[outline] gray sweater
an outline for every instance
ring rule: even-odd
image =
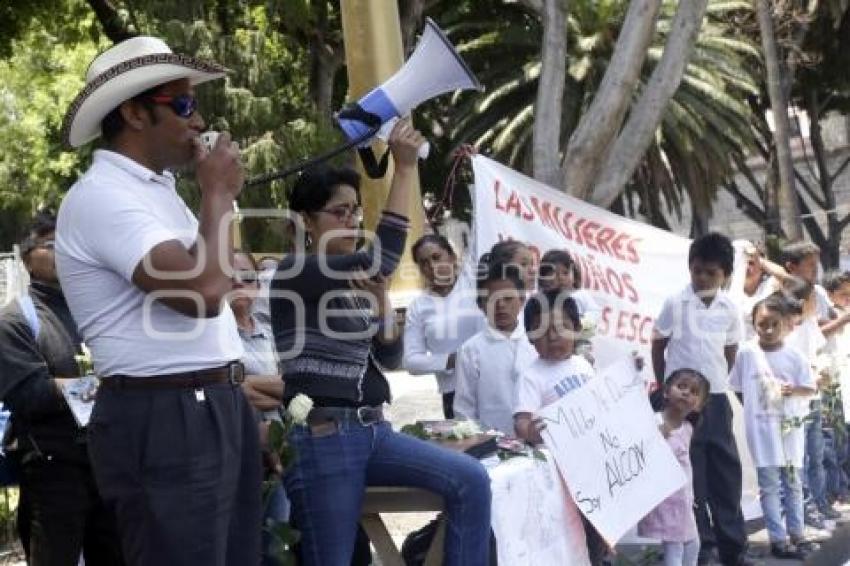
[[[384,352],[373,351],[374,324],[370,318],[369,303],[366,299],[352,296],[347,272],[376,269],[387,277],[396,269],[405,245],[408,222],[406,218],[385,211],[375,231],[379,245],[370,245],[352,254],[319,256],[313,255],[301,256],[289,255],[282,260],[271,286],[270,308],[275,341],[281,360],[287,399],[301,392],[313,398],[336,398],[356,403],[364,400],[362,387],[370,353],[382,358],[400,359],[401,341]],[[302,269],[292,270],[298,261],[303,261]]]

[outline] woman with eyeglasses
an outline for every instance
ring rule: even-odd
[[[390,190],[373,238],[365,248],[357,249],[360,234],[359,176],[352,170],[323,166],[304,172],[292,191],[288,204],[298,217],[295,236],[298,250],[283,259],[272,285],[271,310],[275,339],[286,379],[285,403],[300,392],[312,398],[314,405],[303,426],[296,426],[289,439],[297,454],[294,465],[285,472],[284,480],[296,525],[301,534],[301,563],[305,565],[346,565],[351,560],[364,493],[368,485],[413,486],[442,495],[446,510],[445,564],[470,566],[488,564],[490,521],[489,477],[477,460],[394,431],[383,415],[383,405],[392,399],[382,367],[398,367],[402,357],[401,339],[387,295],[387,280],[396,268],[404,248],[408,224],[407,213],[416,174],[417,151],[424,138],[404,119],[393,128],[389,142],[395,166]]]

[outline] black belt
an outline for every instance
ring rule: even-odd
[[[360,406],[362,407],[314,407],[307,416],[307,425],[314,426],[324,424],[328,422],[356,422],[364,426],[380,423],[385,420],[382,407]]]
[[[123,389],[195,389],[214,384],[228,383],[235,386],[244,382],[245,376],[244,367],[241,362],[232,362],[222,367],[181,373],[154,376],[138,377],[123,375],[106,376],[100,379],[99,388],[118,390]]]

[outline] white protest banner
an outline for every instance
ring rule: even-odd
[[[601,308],[594,341],[594,353],[599,365],[603,367],[637,351],[648,361],[654,319],[667,297],[682,290],[690,282],[687,262],[689,239],[620,216],[560,192],[483,156],[475,156],[472,161],[475,176],[473,257],[477,259],[495,243],[503,239],[513,239],[527,243],[538,258],[549,249],[566,249],[580,265],[582,287],[591,294]]]
[[[658,504],[685,484],[686,476],[660,432],[648,402],[643,381],[626,362],[610,366],[579,388],[538,412],[547,424],[543,436],[578,506],[607,542],[614,544]]]

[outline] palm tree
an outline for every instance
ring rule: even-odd
[[[664,226],[664,208],[680,215],[683,194],[689,195],[699,230],[707,217],[716,188],[732,172],[730,155],[744,153],[753,144],[749,121],[751,110],[745,99],[759,91],[754,71],[760,54],[755,43],[738,34],[730,16],[738,12],[751,10],[750,2],[711,0],[689,65],[643,163],[629,185],[626,203],[639,202],[640,209],[655,223]],[[459,99],[457,106],[441,106],[438,111],[449,113],[438,122],[453,144],[470,143],[514,168],[530,173],[534,103],[540,69],[539,40],[541,33],[539,19],[521,6],[488,0],[438,15],[453,41],[488,89],[486,95]],[[578,0],[570,2],[568,29],[568,62],[562,122],[562,141],[567,140],[592,99],[605,72],[628,4],[626,0]],[[658,20],[656,33],[646,59],[635,100],[660,59],[677,3],[665,0]]]

